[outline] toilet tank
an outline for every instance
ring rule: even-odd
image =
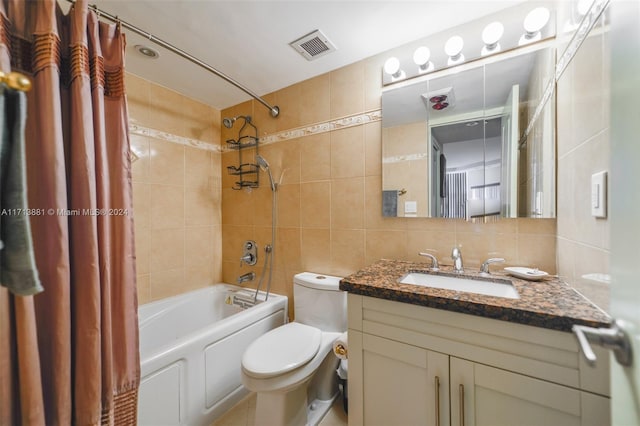
[[[340,277],[305,272],[294,275],[294,305],[295,321],[304,324],[312,326],[327,332],[343,332],[347,330],[347,293],[339,290]]]

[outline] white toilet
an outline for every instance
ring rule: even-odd
[[[316,425],[330,408],[338,393],[336,369],[339,363],[332,351],[332,344],[347,328],[347,294],[339,290],[339,282],[341,278],[305,272],[295,275],[293,288],[295,321],[274,329],[260,337],[247,348],[242,358],[242,382],[248,389],[257,393],[256,424],[271,426]]]

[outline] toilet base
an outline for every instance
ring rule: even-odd
[[[337,392],[331,399],[325,400],[321,400],[317,399],[313,401],[308,405],[307,410],[307,426],[317,426],[331,408],[338,394]]]
[[[316,426],[330,409],[339,392],[337,384],[337,375],[335,370],[339,361],[330,351],[326,356],[314,375],[303,383],[284,391],[257,392],[256,419],[256,424],[268,426]]]
[[[330,409],[338,394],[338,391],[328,400],[316,399],[307,404],[307,397],[306,386],[301,386],[302,389],[297,389],[291,392],[283,393],[270,392],[264,393],[258,393],[256,407],[256,424],[268,426],[317,426]]]

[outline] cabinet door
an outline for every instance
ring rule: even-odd
[[[363,338],[363,379],[364,425],[416,425],[449,426],[449,397],[448,384],[449,356],[385,339],[365,334]]]
[[[597,424],[608,425],[608,398],[596,395],[522,375],[451,357],[450,361],[451,377],[450,389],[451,395],[451,426],[528,426],[551,425],[574,426]]]

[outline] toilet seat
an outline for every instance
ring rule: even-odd
[[[268,378],[284,374],[301,367],[306,364],[315,357],[319,349],[322,338],[322,332],[317,328],[293,322],[270,331],[257,339],[248,347],[243,356],[242,367],[246,374],[256,378]]]

